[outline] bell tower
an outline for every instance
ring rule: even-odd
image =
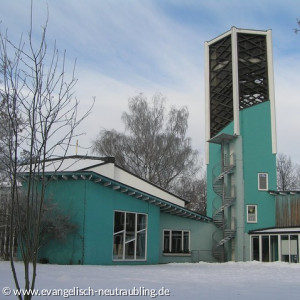
[[[233,27],[231,30],[205,43],[205,63],[206,133],[207,192],[207,215],[212,217],[217,229],[213,235],[213,253],[216,259],[220,261],[234,260],[239,261],[249,260],[249,230],[265,227],[275,226],[275,207],[273,199],[268,193],[268,189],[276,189],[276,132],[272,51],[271,31],[244,30]]]

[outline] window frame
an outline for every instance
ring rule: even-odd
[[[300,251],[300,232],[293,232],[289,231],[285,232],[284,231],[279,233],[274,232],[272,233],[258,233],[250,234],[250,260],[254,260],[255,257],[257,261],[264,262],[276,262],[274,261],[293,263],[300,263],[299,255]],[[263,240],[267,238],[269,246],[266,252],[263,246]],[[256,239],[258,243],[254,249],[254,239]],[[264,260],[264,257],[269,258]]]
[[[259,172],[258,175],[258,190],[261,191],[268,191],[268,173],[266,172]],[[262,175],[266,175],[266,188],[261,188],[260,176]]]
[[[246,206],[247,218],[247,223],[253,224],[258,222],[257,213],[257,207],[259,207],[255,204],[250,204]],[[254,207],[255,209],[254,216],[255,214],[255,220],[249,220],[249,207]]]
[[[128,211],[114,210],[113,220],[113,234],[112,245],[113,243],[112,252],[112,260],[115,261],[147,261],[147,244],[148,218],[148,214],[144,213]],[[134,214],[135,216],[134,227],[134,237],[127,241],[126,242],[126,237],[128,234],[126,236],[127,223],[127,214]],[[142,233],[144,233],[144,252],[145,250],[144,258],[137,258],[137,247],[138,235]],[[121,258],[115,257],[115,236],[119,235],[122,234],[122,241],[121,245],[122,256]],[[124,214],[123,221],[124,219],[123,229],[115,232],[115,215],[116,213],[120,213]],[[126,258],[126,245],[130,243],[130,242],[134,242],[134,253],[133,258]],[[138,230],[138,216],[141,215],[145,216],[145,227],[141,229]]]
[[[172,229],[163,229],[163,242],[162,246],[163,254],[166,255],[187,255],[191,254],[191,250],[190,245],[191,237],[190,230]],[[180,232],[181,234],[181,240],[180,251],[174,251],[174,249],[172,249],[172,240],[173,232]],[[188,235],[188,251],[184,251],[185,245],[185,233],[189,234]],[[165,234],[168,233],[168,237],[169,239],[167,247],[168,249],[166,252],[165,247],[166,249],[165,240]]]

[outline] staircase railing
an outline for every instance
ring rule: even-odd
[[[228,227],[225,214],[225,210],[231,206],[235,203],[235,187],[231,188],[229,192],[227,190],[225,184],[225,176],[233,173],[235,166],[235,158],[234,154],[225,157],[222,161],[215,165],[212,171],[213,173],[213,190],[215,193],[217,195],[213,201],[213,214],[212,218],[215,225],[216,225],[217,229],[213,234],[213,247],[212,252],[214,257],[219,261],[225,261],[225,250],[224,245],[228,242],[235,237],[235,229],[231,229],[231,223]]]

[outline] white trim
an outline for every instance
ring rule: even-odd
[[[259,35],[267,35],[267,31],[263,30],[258,30],[246,29],[242,29],[234,27],[231,27],[231,29],[224,33],[211,40],[206,42],[209,45],[213,44],[218,41],[222,39],[231,34],[233,30],[236,30],[237,33],[254,34]]]
[[[279,234],[278,237],[278,260],[281,262],[282,261],[281,256],[282,256],[281,253],[282,252],[281,249],[281,234]]]
[[[255,235],[264,234],[283,234],[283,235],[287,233],[287,234],[292,233],[300,233],[300,227],[288,227],[284,228],[272,228],[268,229],[260,230],[255,231],[255,229],[251,234]]]
[[[291,261],[291,243],[290,240],[291,242],[290,235],[288,235],[288,236],[288,242],[289,256],[289,264]]]
[[[261,191],[268,191],[268,173],[266,172],[259,172],[258,175],[258,190]],[[266,175],[266,188],[261,188],[260,185],[260,175],[264,175],[262,174]]]
[[[298,234],[298,252],[300,252],[300,234]],[[298,263],[300,263],[300,256],[299,258],[300,253],[298,253]]]
[[[257,223],[257,205],[255,204],[250,204],[246,206],[247,219],[247,223]],[[255,220],[253,221],[249,220],[249,216],[248,207],[252,207],[254,206],[255,208]]]
[[[262,261],[262,236],[259,236],[259,261]]]
[[[267,35],[267,31],[265,30],[258,30],[246,29],[242,29],[236,28],[236,31],[239,33],[250,34],[254,35],[252,34],[259,35]]]
[[[209,68],[209,49],[208,42],[205,42],[204,46],[205,56],[205,72],[204,76],[205,80],[205,123],[206,129],[205,127],[206,146],[205,153],[205,160],[206,164],[209,164],[209,143],[207,142],[210,138],[210,78],[209,73],[210,75]]]
[[[182,257],[187,257],[192,256],[192,253],[190,252],[188,253],[163,253],[163,256],[174,256],[172,257],[176,256],[179,257],[177,256]]]
[[[209,41],[205,42],[206,43],[207,43],[209,47],[210,45],[215,43],[220,40],[231,34],[231,30],[233,29],[228,30],[228,31],[224,33]]]
[[[268,73],[269,91],[269,95],[271,114],[271,123],[272,145],[272,153],[275,154],[277,153],[277,140],[276,119],[275,99],[274,76],[273,61],[272,40],[272,31],[268,29],[267,34],[267,57]]]
[[[234,129],[234,134],[238,135],[240,134],[239,117],[239,83],[238,64],[238,60],[237,39],[237,28],[233,27],[232,28],[231,41],[232,61],[232,82],[233,102],[233,109]]]

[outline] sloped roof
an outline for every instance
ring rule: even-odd
[[[69,157],[51,159],[46,161],[45,173],[46,172],[65,172],[63,171],[71,172],[75,172],[83,170],[88,168],[107,163],[112,162],[114,163],[114,158],[110,157],[103,157],[83,156],[67,156]],[[25,167],[25,171],[26,173],[26,169]]]
[[[71,157],[53,159],[46,162],[45,177],[54,179],[55,180],[76,180],[80,179],[93,181],[93,182],[104,186],[133,197],[153,204],[159,207],[161,212],[171,214],[202,221],[210,222],[211,218],[205,216],[184,208],[185,200],[155,185],[150,182],[139,177],[114,164],[114,158],[110,157],[69,156]],[[26,177],[26,170],[24,174]]]

